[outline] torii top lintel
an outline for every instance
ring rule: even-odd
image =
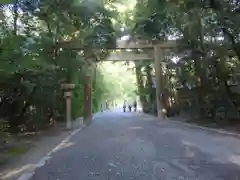
[[[128,40],[130,39],[125,40],[121,39],[117,39],[116,44],[116,46],[110,47],[107,49],[111,50],[115,50],[120,49],[118,50],[131,49],[153,49],[156,44],[158,47],[159,48],[165,49],[169,49],[173,48],[177,46],[177,40],[159,41],[152,44],[146,41],[138,40]],[[150,60],[154,59],[152,55],[141,53],[143,54],[136,54],[124,52],[120,53],[121,54],[111,52],[108,58],[105,59],[105,61],[127,61],[146,60]],[[63,42],[58,44],[59,48],[76,49],[82,49],[82,47],[78,41],[70,41],[66,42]]]
[[[153,44],[146,41],[140,40],[129,40],[117,39],[116,42],[116,46],[110,47],[107,48],[112,50],[117,49],[149,49],[154,48],[154,45],[158,45],[159,48],[163,48],[168,49],[173,48],[177,46],[177,41],[175,40],[160,41],[156,42]],[[70,41],[66,42],[62,42],[58,44],[59,48],[77,49],[82,49],[82,46],[76,41]]]

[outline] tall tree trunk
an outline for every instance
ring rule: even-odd
[[[27,99],[26,102],[18,115],[14,113],[12,113],[9,119],[10,131],[12,133],[18,133],[20,131],[19,126],[20,125],[24,123],[25,123],[25,117],[26,119],[25,115],[28,109],[31,104],[32,99],[35,93],[36,93],[37,88],[36,84],[33,89]],[[15,100],[12,105],[12,112],[17,112],[18,110],[19,104],[17,100]]]
[[[92,117],[92,83],[91,76],[85,76],[84,81],[84,106],[83,115],[84,119],[86,122],[90,122]]]
[[[13,15],[14,13],[13,22],[14,24],[13,25],[14,29],[13,27],[13,34],[16,35],[17,35],[17,29],[18,31],[17,27],[18,15],[19,17],[18,12],[18,0],[16,0],[13,7]]]
[[[35,85],[26,102],[19,115],[20,118],[24,117],[25,114],[27,110],[31,104],[32,99],[35,93],[36,93],[37,87],[36,85]]]
[[[204,116],[204,105],[205,107],[204,98],[205,98],[204,91],[204,82],[202,74],[201,62],[201,58],[199,56],[193,55],[194,57],[195,74],[196,78],[196,86],[197,98],[197,102],[199,110],[199,114],[200,116]]]
[[[204,99],[205,97],[204,90],[206,82],[206,78],[205,64],[204,59],[205,61],[205,56],[204,35],[204,29],[201,17],[201,11],[200,13],[198,9],[196,9],[189,12],[189,19],[191,23],[188,27],[188,31],[189,37],[185,37],[189,39],[190,39],[190,43],[192,50],[193,48],[192,54],[192,58],[194,62],[195,73],[196,79],[196,84],[197,102],[199,110],[199,115],[202,116],[204,115],[204,110],[205,104]],[[198,28],[198,31],[194,30]]]
[[[136,61],[135,63],[136,78],[137,82],[138,90],[139,95],[143,110],[145,110],[147,103],[146,97],[145,94],[144,84],[141,70],[141,66],[139,66],[139,65]]]
[[[155,94],[156,94],[152,86],[152,75],[151,73],[152,69],[150,65],[146,66],[146,70],[145,68],[147,79],[147,87],[149,95],[149,99],[150,101],[149,103],[151,104],[155,102]]]

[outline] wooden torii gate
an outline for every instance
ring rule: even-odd
[[[163,50],[165,49],[169,49],[173,48],[177,46],[177,44],[176,40],[161,41],[157,41],[153,44],[149,43],[146,41],[130,41],[130,42],[127,40],[121,40],[117,41],[117,48],[115,49],[152,49],[153,53],[153,57],[149,57],[149,59],[154,59],[154,64],[156,80],[156,88],[157,114],[159,118],[164,117],[163,113],[163,109],[161,101],[161,86],[163,85],[162,83],[161,76],[162,72],[161,63],[160,63],[164,58]],[[140,57],[136,55],[136,57],[132,59],[128,59],[131,61],[137,60],[141,60],[141,58],[138,58]],[[147,60],[147,58],[144,59]]]
[[[162,71],[160,62],[164,59],[163,50],[166,49],[176,48],[177,44],[176,40],[161,41],[157,41],[153,44],[149,43],[146,41],[134,40],[136,41],[130,40],[126,40],[118,39],[116,42],[116,47],[108,48],[110,50],[126,50],[147,49],[152,51],[153,53],[148,54],[144,53],[139,54],[135,54],[132,52],[125,52],[117,53],[115,52],[111,53],[109,57],[101,61],[127,61],[150,60],[154,60],[155,73],[156,77],[156,88],[157,114],[159,118],[164,117],[163,113],[163,109],[161,101],[161,77]],[[91,77],[93,73],[93,69],[89,68],[86,75],[84,85],[84,119],[89,123],[92,119],[92,82]],[[67,128],[71,128],[71,116],[70,107],[67,107]],[[77,44],[69,42],[71,43],[67,43],[67,47],[71,49],[82,49]],[[70,106],[71,102],[65,103]],[[68,100],[70,102],[70,94]]]

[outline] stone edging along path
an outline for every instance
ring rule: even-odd
[[[181,121],[179,121],[173,118],[170,118],[166,117],[165,120],[167,120],[177,123],[181,124],[188,127],[195,128],[208,131],[210,132],[217,133],[224,135],[232,136],[238,138],[240,138],[240,133],[230,131],[219,128],[220,129],[216,128],[212,128],[204,126],[199,125],[192,123]],[[186,119],[183,117],[177,117],[180,118]]]
[[[153,115],[144,113],[141,112],[141,114],[149,118],[153,118],[157,120],[164,121],[169,121],[183,125],[188,127],[195,128],[208,131],[210,132],[217,133],[225,135],[232,136],[238,138],[240,138],[240,133],[228,131],[228,130],[213,128],[203,126],[192,123],[186,122],[179,120],[177,120],[177,118],[181,118],[185,119],[185,117],[170,118],[166,117],[165,118],[160,120],[159,118]]]
[[[235,137],[240,138],[240,134],[235,132],[228,131],[223,129],[211,128],[203,126],[198,125],[191,123],[182,122],[174,120],[171,120],[171,121],[182,124],[189,127],[196,128],[209,131],[212,132],[221,134]]]

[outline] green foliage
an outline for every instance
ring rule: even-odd
[[[239,44],[240,20],[239,12],[240,4],[235,1],[214,0],[208,1],[200,1],[164,0],[160,1],[156,0],[139,0],[136,5],[134,22],[135,24],[132,34],[136,37],[150,41],[166,39],[171,36],[179,40],[179,47],[176,52],[173,50],[175,56],[180,58],[175,64],[170,61],[166,61],[167,65],[163,65],[163,68],[168,68],[169,72],[163,72],[162,77],[166,79],[163,86],[171,89],[180,88],[179,95],[186,97],[192,102],[192,108],[198,110],[200,116],[214,118],[217,109],[222,106],[229,111],[233,108],[237,110],[237,103],[233,95],[235,87],[229,83],[232,77],[238,77],[238,65],[240,58]],[[219,103],[224,96],[226,104]],[[170,77],[175,80],[170,82]],[[163,87],[161,92],[164,92]]]
[[[82,1],[78,2],[74,0],[66,1],[53,0],[53,1],[42,0],[40,1],[14,1],[14,4],[5,4],[0,6],[1,12],[1,30],[0,53],[0,95],[1,99],[0,104],[0,116],[8,120],[11,132],[35,130],[51,125],[56,120],[64,119],[65,113],[65,102],[60,85],[67,82],[74,83],[76,87],[73,92],[72,103],[72,113],[74,118],[82,115],[83,103],[83,83],[84,71],[89,63],[94,63],[98,60],[107,56],[106,48],[115,45],[115,33],[111,21],[112,13],[104,8],[104,4],[95,3],[88,1]],[[73,50],[68,48],[64,48],[61,44],[68,41],[78,42],[80,50]],[[96,94],[102,93],[99,87],[103,84],[97,84],[94,88],[94,101],[98,102],[102,97]]]
[[[136,86],[135,77],[134,73],[130,70],[128,70],[128,67],[120,63],[102,62],[104,63],[99,64],[98,67],[96,77],[94,92],[94,96],[96,99],[100,99],[100,101],[94,101],[97,103],[99,108],[100,103],[115,101],[121,103],[125,100],[129,101],[133,101],[136,97]]]

